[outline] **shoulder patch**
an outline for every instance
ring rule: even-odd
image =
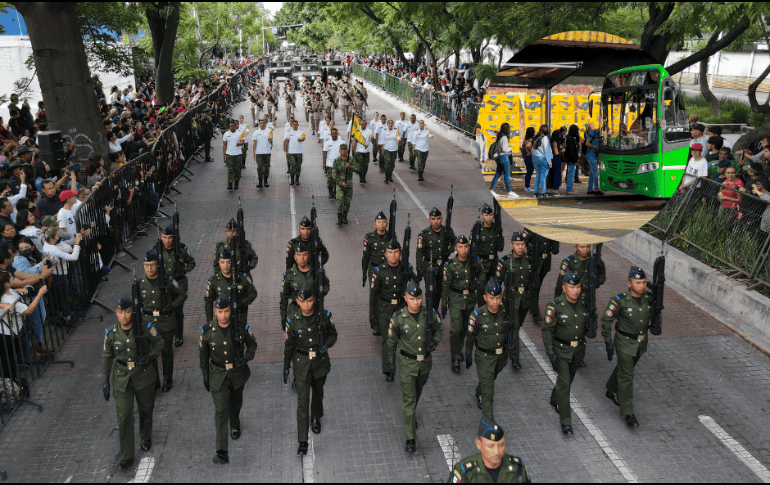
[[[249,329],[249,325],[247,323],[246,326],[245,325],[244,329],[247,330]]]
[[[555,299],[551,301],[550,304],[555,305],[558,303],[558,299]]]
[[[183,244],[182,247],[183,245],[183,249],[187,250],[188,249],[186,245]]]
[[[106,336],[109,332],[109,330],[105,328],[105,334]]]
[[[466,473],[474,469],[476,466],[475,462],[471,461],[461,465],[461,467],[462,471]]]
[[[210,325],[209,324],[205,324],[205,325],[201,327],[201,333],[204,333],[210,329]]]

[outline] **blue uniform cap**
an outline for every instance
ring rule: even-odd
[[[564,278],[563,279],[563,283],[575,286],[580,284],[580,280],[577,273],[569,270],[565,270]]]
[[[132,297],[125,296],[123,297],[117,301],[116,308],[122,310],[126,310],[133,307],[133,302],[131,298]]]
[[[492,276],[487,283],[485,289],[485,293],[487,293],[496,296],[502,294],[502,286]]]
[[[226,295],[222,294],[215,300],[214,304],[215,308],[220,309],[224,309],[229,307],[231,303],[229,299]]]
[[[414,280],[410,280],[406,288],[406,294],[407,294],[413,297],[418,297],[422,295],[422,291],[420,287]]]
[[[480,421],[478,435],[486,439],[496,442],[500,441],[504,436],[504,432],[502,428],[493,420],[482,414]]]
[[[525,237],[521,232],[514,232],[512,235],[511,242],[520,242],[518,241],[524,242],[526,238]]]
[[[629,279],[641,280],[646,278],[646,275],[644,271],[641,267],[632,266],[630,269],[629,274]]]

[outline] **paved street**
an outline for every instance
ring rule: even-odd
[[[435,204],[444,212],[451,183],[454,187],[454,233],[468,235],[482,203],[493,198],[472,157],[438,136],[431,143],[424,183],[404,163],[397,163],[393,184],[385,184],[375,165],[371,165],[366,186],[356,181],[348,226],[336,228],[336,203],[328,199],[319,148],[301,114],[301,127],[308,133],[300,187],[290,188],[281,141],[286,117],[282,106],[276,127],[269,189],[256,189],[256,168],[251,150],[239,191],[227,192],[220,136],[212,143],[216,163],[190,165],[195,176],[177,186],[182,238],[198,265],[190,275],[190,294],[186,304],[185,345],[175,350],[174,388],[156,399],[152,451],[140,452],[137,434],[137,462],[129,472],[117,472],[118,446],[114,399],[105,403],[101,391],[101,356],[104,327],[114,325],[114,314],[81,323],[56,357],[75,360],[76,366],[50,366],[33,389],[31,400],[43,405],[43,412],[24,404],[0,434],[0,466],[12,482],[127,482],[131,480],[221,482],[409,482],[446,481],[451,463],[476,452],[474,441],[480,414],[472,392],[478,380],[475,366],[458,376],[451,373],[448,349],[449,317],[444,320],[444,338],[434,356],[434,367],[417,409],[417,453],[405,454],[399,383],[386,383],[380,372],[380,339],[372,336],[367,319],[368,288],[361,288],[361,246],[363,234],[372,230],[375,213],[387,210],[396,187],[399,239],[410,214],[414,249],[418,232],[428,226],[427,213]],[[640,428],[628,429],[615,406],[604,395],[604,385],[616,361],[608,362],[601,338],[589,342],[585,369],[580,369],[573,385],[573,436],[565,437],[548,400],[555,378],[543,348],[540,330],[527,316],[522,333],[522,369],[514,373],[509,366],[497,378],[495,415],[506,432],[509,453],[522,457],[535,481],[681,481],[738,482],[770,480],[770,420],[770,360],[714,319],[669,288],[665,300],[663,336],[653,338],[636,369],[635,406]],[[224,238],[224,226],[235,214],[241,196],[247,236],[259,255],[259,264],[252,274],[258,295],[247,316],[259,345],[244,394],[241,439],[230,444],[230,465],[214,465],[214,407],[198,370],[198,328],[204,324],[203,297],[212,269],[215,243]],[[332,287],[324,305],[333,313],[340,340],[330,351],[333,366],[326,385],[322,434],[311,436],[311,450],[307,457],[296,456],[296,394],[281,379],[283,344],[278,306],[287,242],[295,233],[299,220],[310,213],[312,195],[318,210],[321,235],[331,255],[326,268]],[[596,294],[602,308],[613,294],[625,290],[629,264],[607,245],[603,254],[609,278]],[[109,306],[130,291],[131,274],[116,266],[97,298]],[[552,296],[560,260],[574,252],[571,245],[563,244],[542,287],[541,310]],[[394,119],[398,111],[370,94],[368,120],[376,109]],[[153,235],[137,241],[129,251],[139,259],[156,240]],[[508,216],[504,221],[506,238],[521,226]],[[245,102],[234,113],[248,116]],[[125,254],[118,259],[130,265],[131,257]],[[89,315],[104,314],[94,306]]]

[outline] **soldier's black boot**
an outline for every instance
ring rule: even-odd
[[[343,225],[343,214],[339,212],[337,214],[338,218],[337,225],[338,227]]]
[[[258,176],[258,185],[257,183],[256,188],[263,188],[263,183],[261,175],[259,178]]]
[[[620,405],[619,400],[619,399],[616,393],[612,392],[609,390],[607,390],[605,396],[611,400],[612,400],[615,405],[618,406]]]
[[[147,439],[149,440],[142,440],[141,443],[141,449],[146,452],[150,450],[152,446],[152,442],[151,439]]]
[[[348,211],[344,211],[342,220],[343,224],[348,224],[348,221],[347,217]]]
[[[308,442],[300,442],[298,447],[297,454],[306,455],[307,455],[308,449]]]
[[[334,199],[335,197],[334,188],[332,187],[328,187],[329,193],[328,199]]]
[[[627,425],[630,427],[639,426],[639,423],[635,417],[635,415],[631,414],[633,415],[629,415],[625,416],[625,420]]]
[[[315,434],[320,434],[321,430],[321,426],[320,419],[316,418],[311,418],[311,431]]]
[[[452,370],[454,373],[459,374],[460,372],[460,365],[458,360],[452,360],[452,365],[451,363]]]
[[[228,191],[231,191],[232,189],[232,183],[228,183],[227,188]]]
[[[295,185],[294,181],[294,177],[292,174],[290,177],[290,186],[294,186]]]
[[[533,321],[535,324],[542,325],[543,320],[541,315],[539,314],[535,315],[533,315]]]
[[[586,365],[585,361],[581,361],[579,364],[579,367],[583,368],[587,367],[587,363]]]
[[[423,176],[424,171],[418,171],[418,181],[425,181],[424,177]]]
[[[237,179],[234,183],[234,187],[233,188],[234,190],[238,190],[239,186],[239,182]]]
[[[405,449],[406,452],[415,452],[416,450],[416,444],[414,439],[410,439],[412,440],[406,440],[406,444]]]
[[[165,379],[162,388],[162,392],[167,392],[171,390],[172,386],[173,383],[171,379],[167,379],[166,381]]]
[[[231,428],[231,436],[233,440],[237,440],[241,435],[241,431],[240,428],[233,428],[235,427]]]
[[[569,425],[563,425],[562,428],[563,434],[568,435],[572,435],[573,433],[572,427]]]
[[[119,464],[118,465],[118,469],[121,470],[125,470],[133,465],[134,461],[133,457],[132,459],[127,459],[121,460]]]
[[[521,365],[519,361],[520,360],[512,360],[511,365],[514,370],[518,370],[521,369]]]
[[[415,162],[411,161],[410,162],[409,168],[412,170],[416,170],[416,166],[415,168],[414,163]]]
[[[217,450],[215,457],[213,459],[213,463],[218,464],[227,464],[229,463],[229,459],[228,452],[224,450]]]
[[[480,395],[479,393],[475,393],[475,396],[477,401],[477,405],[480,410],[482,408],[481,403],[482,405],[482,400]]]
[[[264,182],[264,187],[267,188],[269,187],[268,179],[269,175],[267,173],[264,178],[263,184]]]
[[[299,181],[300,175],[298,175],[300,174],[296,175],[295,181],[295,185],[300,185],[300,179]]]

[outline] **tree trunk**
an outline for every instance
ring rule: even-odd
[[[172,64],[174,52],[174,48],[179,22],[180,2],[156,2],[147,6],[145,11],[150,31],[152,37],[156,68],[155,86],[158,103],[167,104],[173,102],[173,77]]]
[[[658,2],[651,2],[648,7],[649,13],[649,19],[644,26],[640,39],[640,47],[647,52],[661,64],[664,64],[669,52],[668,44],[672,37],[670,32],[655,33],[659,26],[669,18],[674,9],[674,2],[665,4],[661,7]]]
[[[454,66],[455,70],[459,68],[460,60],[460,53],[461,53],[459,49],[455,49],[454,52],[455,58],[454,62]]]
[[[90,70],[76,12],[76,2],[55,3],[41,2],[16,2],[11,3],[23,17],[28,29],[35,64],[49,124],[50,130],[60,130],[67,143],[74,141],[78,144],[77,159],[84,160],[95,153],[109,153],[102,120],[94,93]]]
[[[708,73],[709,59],[707,58],[699,62],[700,73],[699,80],[700,92],[709,105],[713,116],[718,116],[720,112],[719,102],[710,89],[708,83]]]

